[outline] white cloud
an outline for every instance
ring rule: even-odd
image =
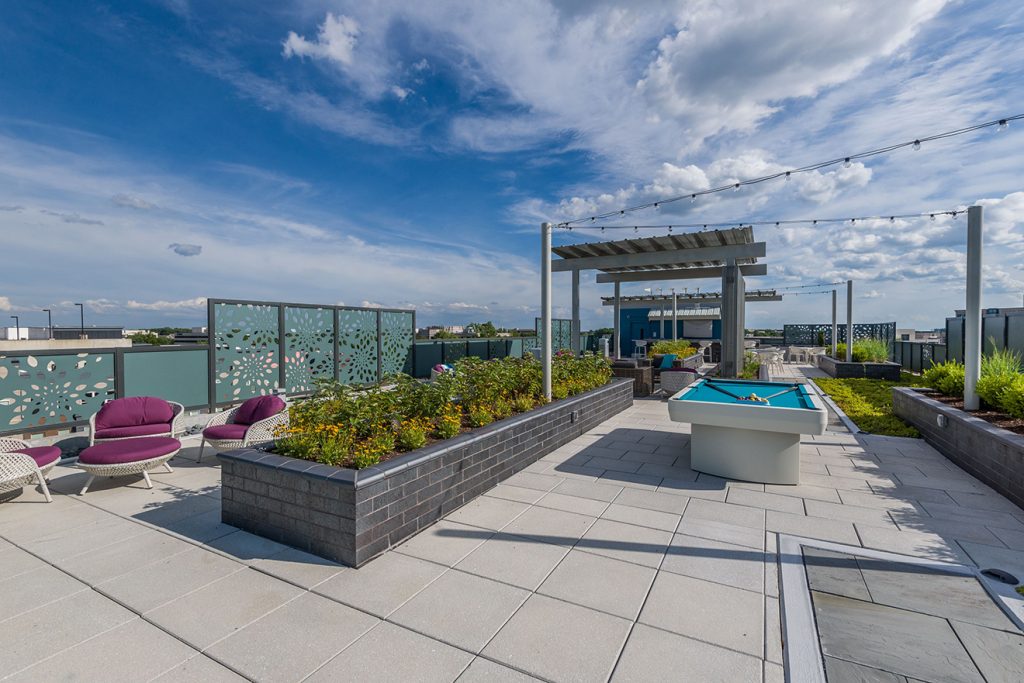
[[[124,308],[131,310],[146,311],[172,311],[192,309],[200,309],[205,307],[208,300],[204,297],[193,298],[174,301],[159,300],[150,302],[142,302],[134,300],[129,300],[123,304]]]
[[[156,205],[137,196],[124,193],[120,193],[113,196],[111,200],[115,205],[123,207],[144,210],[156,209]]]
[[[286,58],[294,56],[329,60],[343,66],[350,66],[353,62],[353,52],[360,32],[358,23],[350,17],[343,15],[336,16],[332,13],[328,12],[323,23],[320,25],[317,36],[314,40],[309,40],[293,32],[289,33],[283,45],[283,53]]]
[[[173,251],[180,256],[186,257],[197,256],[202,252],[202,246],[197,244],[175,243],[171,243],[167,248]]]
[[[23,212],[25,207],[18,205],[0,205],[0,211],[7,212]]]
[[[413,91],[409,89],[396,85],[390,87],[390,91],[395,97],[401,101],[404,101]]]
[[[7,311],[13,310],[13,307],[10,298],[6,296],[0,296],[0,310]]]

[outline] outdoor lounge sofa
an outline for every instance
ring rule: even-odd
[[[61,449],[56,446],[42,446],[32,447],[21,439],[3,438],[0,442],[0,493],[19,489],[35,480],[40,487],[47,502],[53,502],[46,481],[46,475],[61,459]]]
[[[164,436],[173,437],[182,431],[181,422],[185,408],[180,404],[155,397],[143,396],[114,399],[103,404],[97,413],[90,417],[90,447],[99,442],[151,436]]]
[[[173,472],[168,462],[182,448],[179,439],[164,435],[113,439],[102,441],[85,449],[79,454],[77,466],[90,475],[79,495],[84,495],[97,476],[118,477],[142,474],[148,488],[154,488],[147,471],[162,465],[169,473]]]
[[[277,430],[288,422],[287,404],[278,396],[268,395],[250,398],[237,407],[216,414],[211,418],[203,432],[203,439],[197,461],[201,460],[207,442],[217,450],[230,450],[246,447],[252,444],[269,441],[275,438]]]

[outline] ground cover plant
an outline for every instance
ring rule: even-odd
[[[887,341],[876,339],[854,341],[852,357],[853,362],[870,362],[881,363],[889,360],[889,345]],[[838,343],[836,353],[834,357],[838,360],[844,361],[846,357],[846,343]]]
[[[528,411],[544,403],[541,363],[531,357],[487,360],[467,356],[456,363],[454,372],[441,374],[435,382],[420,382],[406,375],[391,376],[383,384],[364,388],[328,381],[319,382],[315,394],[290,406],[289,425],[276,441],[275,451],[280,454],[337,466],[360,469],[371,466],[399,453],[421,448],[432,440],[449,439],[464,431]],[[578,358],[567,352],[559,352],[552,360],[552,397],[557,400],[603,386],[611,377],[610,364],[603,358],[589,353]]]
[[[846,414],[861,430],[871,433],[892,436],[916,437],[920,434],[915,428],[907,424],[893,414],[892,386],[924,386],[924,378],[902,371],[900,382],[863,378],[815,378],[815,382]]]

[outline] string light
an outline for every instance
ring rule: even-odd
[[[851,158],[850,157],[846,157],[843,164],[844,168],[850,168],[852,164],[851,162]]]
[[[808,225],[816,226],[820,223],[849,223],[854,226],[859,222],[878,220],[884,220],[893,223],[898,219],[930,218],[935,221],[936,216],[948,215],[955,218],[964,210],[958,209],[933,212],[928,212],[908,214],[889,214],[866,216],[805,219],[746,221],[739,222],[735,221],[703,223],[660,225],[616,225],[584,226],[583,230],[600,228],[602,233],[606,230],[627,229],[633,229],[635,233],[641,229],[648,230],[673,228],[678,229],[693,229],[706,230],[710,227],[716,229],[726,229],[759,226],[771,226],[778,227],[790,225]],[[572,226],[562,224],[554,226],[561,229],[572,230]]]
[[[688,197],[694,202],[698,196],[713,194],[727,190],[737,191],[743,186],[753,185],[780,178],[789,179],[793,173],[805,173],[845,163],[880,155],[907,147],[917,150],[921,148],[922,143],[958,136],[989,127],[995,127],[999,130],[1005,130],[1011,121],[1024,119],[1024,113],[1010,116],[928,136],[921,137],[908,141],[836,158],[800,167],[707,189],[636,205],[588,217],[561,222],[555,227],[565,227],[570,224],[576,224],[590,220],[594,220],[637,211],[676,202]]]
[[[779,290],[802,289],[808,288],[829,287],[838,286],[846,283],[842,281],[835,281],[837,282],[819,283],[800,285],[793,285],[789,286],[773,287],[774,290]]]

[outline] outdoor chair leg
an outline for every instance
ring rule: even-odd
[[[52,502],[52,498],[48,488],[47,483],[45,479],[41,473],[37,473],[37,478],[45,499],[48,503]]]
[[[166,461],[162,464],[166,469],[168,473],[173,473],[173,470],[169,464],[170,463]]]
[[[147,470],[143,470],[142,473],[148,489],[152,489],[153,485]]]
[[[91,484],[95,480],[95,475],[90,475],[88,479],[78,495],[84,495],[87,491]]]
[[[205,447],[206,443],[206,439],[204,437],[201,442],[201,445],[199,453],[197,457],[197,463],[201,461]]]

